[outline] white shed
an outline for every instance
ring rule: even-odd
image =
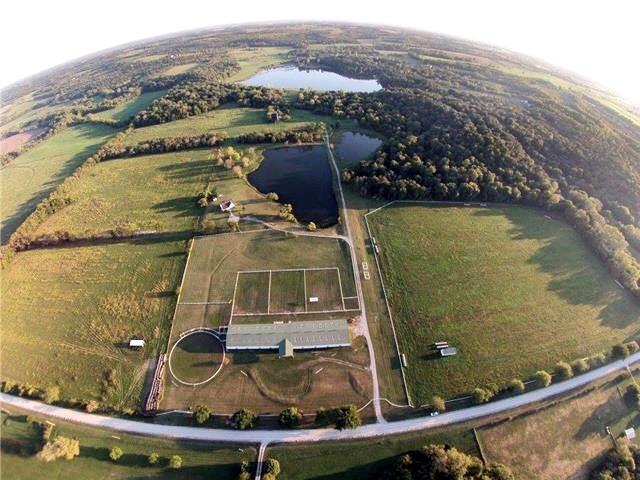
[[[145,341],[142,339],[131,339],[129,343],[129,347],[138,349],[139,348],[144,348],[145,344]]]

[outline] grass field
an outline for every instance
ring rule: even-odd
[[[278,313],[279,312],[301,312],[305,311],[305,271],[295,270],[297,271],[276,271],[271,273],[270,306],[270,312]]]
[[[228,171],[207,159],[211,151],[199,150],[121,159],[100,163],[95,166],[71,186],[70,194],[74,202],[50,217],[40,227],[37,233],[51,233],[62,230],[78,235],[102,232],[120,227],[132,230],[192,231],[203,209],[197,206],[198,193],[203,190],[214,175],[230,176]]]
[[[233,50],[232,54],[234,58],[240,64],[240,71],[229,77],[228,81],[232,82],[244,80],[255,74],[264,68],[277,65],[283,63],[287,60],[285,55],[290,49],[275,47],[266,47],[262,48],[245,48]]]
[[[305,272],[307,297],[318,297],[318,302],[314,303],[308,302],[307,307],[309,311],[317,311],[338,310],[345,309],[342,301],[340,272],[338,270],[330,269],[325,269],[321,270],[309,270]]]
[[[69,175],[113,135],[114,131],[110,126],[82,124],[65,130],[20,155],[8,165],[0,169],[0,202],[1,208],[0,219],[1,237],[3,243],[19,225],[31,212],[40,200]]]
[[[353,348],[313,352],[297,352],[294,359],[280,359],[276,352],[263,353],[251,352],[227,352],[225,364],[215,378],[206,384],[196,387],[180,386],[174,381],[166,381],[161,407],[165,409],[181,409],[198,404],[205,404],[218,414],[230,414],[243,406],[259,413],[276,414],[287,406],[295,405],[312,414],[319,408],[353,403],[359,406],[365,404],[371,397],[371,377],[368,367],[368,353],[363,336],[353,340]],[[218,366],[211,364],[209,369],[200,369],[201,376],[213,374]],[[195,368],[185,372],[195,378]],[[365,411],[363,415],[367,417],[371,412]]]
[[[222,198],[232,198],[237,205],[236,214],[248,214],[267,220],[277,219],[278,205],[268,200],[231,171],[219,166],[208,158],[212,150],[195,150],[139,157],[118,159],[98,164],[71,186],[70,193],[74,202],[50,217],[39,227],[37,234],[53,233],[62,230],[78,235],[103,232],[120,227],[130,230],[193,231],[199,218],[205,213],[204,209],[197,206],[198,193],[210,184]],[[218,205],[211,205],[206,214],[209,220],[223,229],[227,228],[228,214],[220,211]]]
[[[3,275],[1,315],[3,320],[1,358],[3,378],[43,386],[60,385],[62,398],[103,399],[118,405],[137,405],[143,384],[147,360],[165,349],[175,302],[175,294],[185,260],[185,240],[175,240],[25,251],[18,254]],[[142,337],[147,342],[144,351],[131,351],[125,347],[131,337]],[[116,383],[109,388],[104,388],[103,379],[108,369],[116,370]]]
[[[516,478],[526,480],[551,480],[559,478],[569,478],[575,480],[586,480],[591,478],[591,471],[601,459],[603,454],[612,447],[612,442],[605,429],[608,425],[616,437],[622,434],[625,428],[638,428],[640,424],[638,410],[627,407],[617,388],[623,392],[631,379],[620,380],[610,378],[603,386],[532,413],[519,416],[512,420],[481,429],[479,433],[488,461],[505,463],[511,468]]]
[[[446,431],[421,432],[364,441],[335,442],[285,446],[276,446],[268,448],[265,456],[279,459],[283,472],[277,477],[281,480],[309,480],[313,479],[334,480],[366,480],[379,477],[381,471],[391,466],[398,457],[407,452],[419,449],[426,444],[448,444],[477,457],[479,453],[472,432],[455,427]]]
[[[249,270],[319,267],[339,267],[343,288],[355,296],[355,286],[347,248],[338,239],[297,236],[265,230],[244,233],[198,237],[193,243],[172,330],[172,345],[182,331],[199,326],[214,327],[228,323],[235,291],[235,310],[266,311],[268,293],[269,273],[236,273]],[[248,352],[227,355],[228,360],[217,377],[205,385],[195,388],[182,388],[167,382],[162,408],[182,408],[200,402],[206,403],[219,412],[231,412],[241,405],[263,412],[277,412],[291,402],[310,409],[348,402],[363,404],[370,398],[371,378],[368,369],[368,352],[362,338],[357,338],[352,349],[297,353],[295,359],[282,361],[275,352],[260,354]],[[274,304],[277,308],[298,310],[300,299],[304,308],[304,292],[300,292],[300,271],[275,274],[272,284]],[[236,316],[232,322],[239,323],[272,322],[273,318],[265,316]],[[295,314],[284,319],[305,320],[305,315]],[[294,287],[289,293],[285,290],[293,283]],[[335,361],[344,360],[346,364]]]
[[[233,313],[264,313],[268,312],[270,272],[239,272],[237,279],[237,283],[234,307]]]
[[[283,270],[239,272],[235,290],[233,315],[250,315],[265,314],[345,311],[346,307],[342,294],[340,269],[331,267],[296,270]],[[355,304],[348,307],[358,310],[357,299]],[[310,302],[311,297],[316,297],[318,301]]]
[[[190,256],[174,327],[174,336],[187,329],[202,326],[217,327],[228,322],[235,286],[237,272],[253,270],[313,268],[322,267],[338,267],[345,296],[355,295],[355,287],[348,249],[341,240],[306,236],[295,236],[277,232],[257,231],[246,233],[208,236],[195,239]],[[266,297],[268,286],[268,274],[258,275],[240,274],[240,279],[246,276],[248,284],[238,285],[236,299],[247,296],[247,301],[259,296],[266,312]],[[235,322],[246,318],[245,323],[260,321],[260,317],[236,317]],[[187,305],[196,302],[216,302],[209,305]],[[262,289],[250,289],[254,283]],[[254,290],[260,290],[262,294],[250,293]]]
[[[203,381],[212,376],[219,367],[222,362],[223,350],[222,344],[217,339],[205,332],[196,332],[185,337],[178,343],[171,356],[171,364],[174,374],[182,381],[195,383]]]
[[[465,392],[491,381],[504,382],[514,377],[527,378],[540,368],[551,369],[558,360],[570,360],[609,349],[614,343],[636,337],[640,331],[639,310],[633,300],[612,281],[604,265],[586,248],[573,229],[562,222],[548,218],[534,210],[518,207],[481,208],[395,204],[368,217],[380,247],[383,273],[395,319],[401,351],[408,357],[408,384],[416,403],[427,402],[433,393],[447,397]],[[457,357],[443,359],[432,353],[432,342],[445,340],[459,349]]]
[[[229,445],[158,439],[90,428],[55,420],[56,428],[60,435],[78,438],[80,445],[80,456],[71,461],[61,460],[49,463],[38,460],[32,455],[40,446],[41,439],[40,432],[33,426],[25,421],[26,416],[15,413],[9,417],[3,412],[1,434],[3,446],[0,465],[3,477],[23,480],[60,479],[130,479],[151,478],[160,480],[179,479],[207,480],[213,478],[226,479],[237,478],[241,461],[255,462],[257,449],[247,446]],[[183,461],[182,469],[177,470],[168,469],[166,459],[173,455],[180,455]],[[109,450],[118,445],[125,453],[117,463],[109,460]],[[147,458],[154,451],[164,459],[156,466],[148,465]],[[24,454],[15,451],[23,449]]]
[[[301,110],[294,110],[291,120],[274,123],[267,123],[264,109],[257,109],[233,106],[225,106],[205,114],[171,122],[134,129],[124,138],[123,143],[131,145],[157,138],[162,138],[225,132],[231,137],[256,132],[273,132],[297,128],[318,121],[331,121],[331,117],[324,116]]]
[[[115,107],[115,108],[94,114],[91,116],[97,119],[108,120],[113,120],[119,122],[123,122],[128,120],[134,116],[140,111],[146,108],[156,99],[162,96],[166,93],[166,90],[158,90],[160,91],[155,91],[144,93],[122,104]]]
[[[0,136],[7,132],[19,129],[27,123],[55,112],[63,111],[66,107],[62,105],[57,105],[51,106],[47,104],[34,108],[42,103],[42,99],[35,99],[31,93],[18,98],[9,104],[3,104],[0,108]]]

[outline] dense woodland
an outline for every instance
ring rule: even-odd
[[[350,25],[280,25],[276,27],[237,27],[164,38],[91,57],[22,82],[2,92],[7,103],[28,94],[38,106],[59,107],[21,127],[43,127],[47,135],[76,122],[91,121],[91,114],[121,102],[143,91],[169,90],[133,119],[134,127],[166,122],[208,112],[228,103],[275,109],[286,115],[293,107],[350,119],[385,136],[387,140],[373,158],[344,173],[344,178],[364,195],[387,199],[417,199],[516,202],[556,211],[570,222],[608,265],[616,278],[638,296],[640,280],[638,210],[640,206],[640,128],[585,92],[586,88],[559,71],[556,78],[576,88],[563,88],[541,78],[547,73],[530,60],[496,49],[426,33]],[[279,47],[288,52],[288,61],[306,67],[320,67],[353,77],[378,79],[384,89],[374,93],[358,93],[301,91],[292,99],[277,89],[246,87],[226,80],[241,68],[234,52],[250,52],[261,47]],[[291,141],[275,137],[259,139],[248,137],[239,140],[247,142]],[[185,73],[163,73],[186,63],[193,66]],[[536,73],[531,79],[510,73],[522,70]]]

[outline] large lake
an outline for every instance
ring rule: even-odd
[[[248,175],[248,181],[264,194],[274,192],[278,194],[280,203],[292,205],[295,217],[302,223],[314,222],[317,226],[322,228],[336,224],[338,219],[338,208],[332,185],[332,172],[325,148],[322,144],[313,146],[304,146],[273,148],[264,151],[264,158],[258,169]]]
[[[246,85],[257,86],[266,86],[275,88],[296,89],[305,88],[323,91],[340,90],[354,92],[373,92],[381,89],[382,87],[376,79],[366,80],[350,78],[336,73],[317,69],[307,70],[302,70],[293,66],[287,66],[263,70],[241,83]]]
[[[352,162],[368,158],[382,145],[382,141],[378,138],[374,137],[358,132],[347,131],[341,134],[335,147],[335,150],[341,162]]]

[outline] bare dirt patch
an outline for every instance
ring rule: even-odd
[[[12,135],[5,137],[0,137],[0,154],[4,154],[8,153],[17,152],[29,141],[41,133],[44,129],[36,128],[28,131]]]

